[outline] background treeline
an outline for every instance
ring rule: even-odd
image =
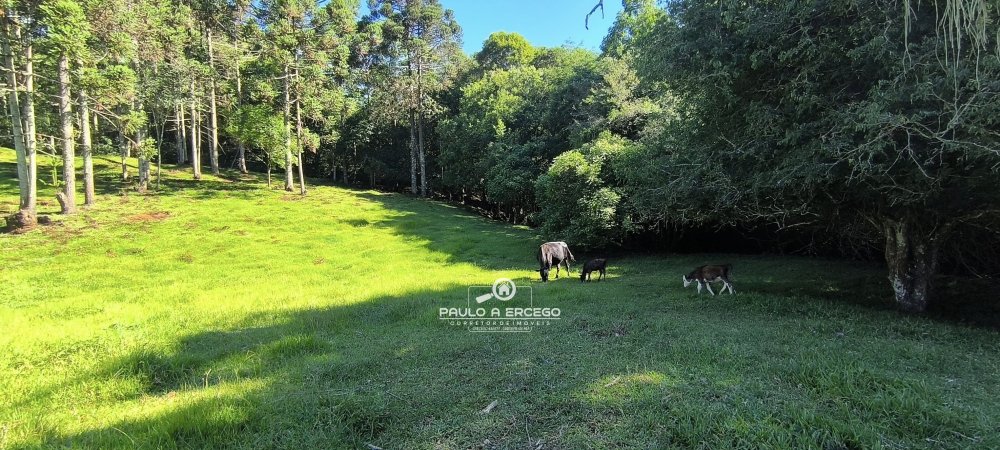
[[[77,144],[86,162],[95,152],[122,156],[122,177],[148,190],[158,161],[189,165],[193,178],[223,169],[282,171],[284,188],[306,194],[304,174],[350,185],[403,191],[461,202],[495,219],[538,226],[547,238],[570,241],[579,247],[655,246],[678,250],[807,252],[886,259],[897,302],[906,310],[926,309],[937,273],[992,277],[1000,272],[996,227],[1000,202],[1000,50],[997,5],[984,0],[767,1],[625,0],[598,53],[574,47],[539,48],[513,33],[495,32],[472,57],[461,52],[461,27],[439,0],[370,0],[363,12],[356,0],[175,1],[127,0],[6,1],[3,16],[6,119],[18,151],[22,198],[16,224],[30,224],[34,216],[35,151],[56,152],[72,168]],[[61,203],[68,214],[76,207],[73,170],[63,170]],[[555,20],[581,21],[593,4],[583,4]],[[92,170],[84,168],[85,203],[94,202]],[[138,156],[139,172],[131,175],[123,157]]]

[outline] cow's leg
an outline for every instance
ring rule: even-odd
[[[559,264],[558,262],[555,266],[557,272],[556,275],[556,279],[560,278],[559,277],[560,268],[561,262]]]
[[[697,288],[697,292],[700,296],[700,294],[702,290],[702,282],[700,281],[698,281]]]
[[[733,295],[734,293],[734,291],[733,286],[731,282],[727,282],[727,285],[729,289],[730,294]]]
[[[705,286],[710,293],[714,296],[715,294],[711,287],[709,282],[707,280],[705,283]]]

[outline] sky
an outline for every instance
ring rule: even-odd
[[[604,0],[604,18],[602,18],[599,10],[590,17],[590,30],[585,29],[584,20],[588,12],[597,4],[597,0],[440,0],[445,7],[454,11],[456,19],[463,30],[463,48],[470,56],[481,49],[483,41],[494,31],[516,32],[524,36],[533,46],[555,47],[568,44],[599,51],[600,44],[623,5],[620,0]],[[362,13],[367,13],[366,2],[362,2]]]

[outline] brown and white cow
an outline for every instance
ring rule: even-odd
[[[720,293],[721,294],[728,288],[731,295],[734,292],[730,276],[732,269],[732,264],[722,264],[720,265],[709,265],[699,266],[686,275],[682,276],[683,284],[686,289],[691,283],[698,282],[698,293],[700,294],[703,284],[713,296],[715,294],[709,283],[721,281],[724,285]]]

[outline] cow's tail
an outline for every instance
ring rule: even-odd
[[[570,260],[575,262],[575,258],[571,252],[568,246],[568,244],[565,248]]]

